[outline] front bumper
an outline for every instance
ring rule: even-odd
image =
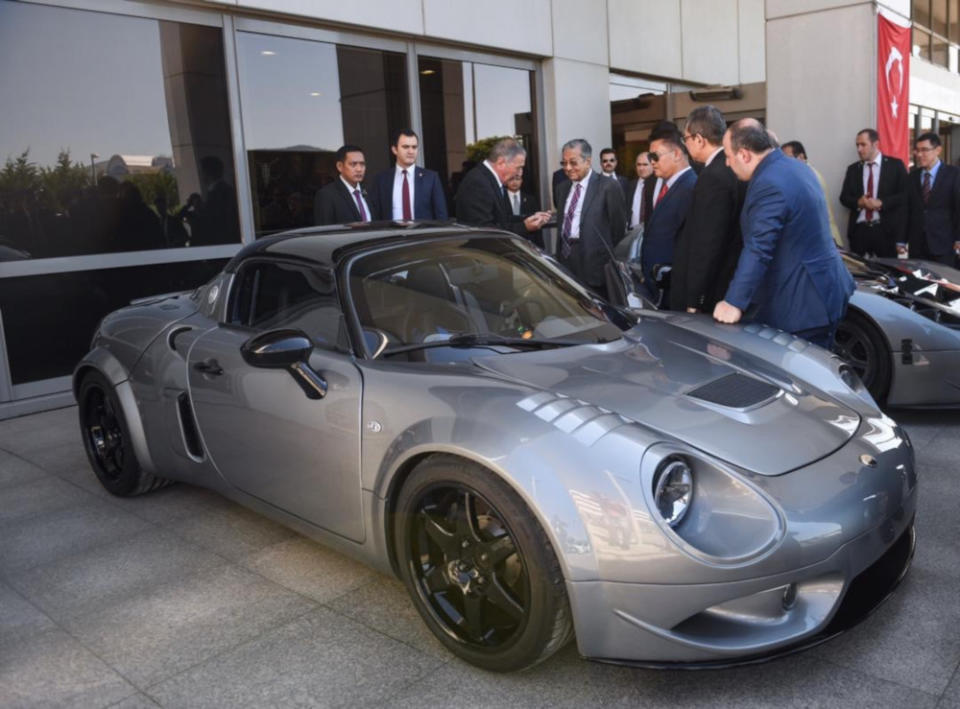
[[[712,668],[761,662],[819,644],[861,622],[891,594],[910,568],[915,540],[913,520],[916,497],[912,494],[901,509],[876,528],[847,543],[825,560],[795,571],[760,578],[713,584],[656,585],[593,581],[567,583],[581,656],[592,660],[659,668]],[[678,604],[694,612],[668,627],[658,624],[657,618],[676,618]]]

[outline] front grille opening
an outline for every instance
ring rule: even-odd
[[[204,457],[204,452],[199,433],[190,403],[188,393],[182,392],[178,397],[177,401],[180,426],[186,450],[189,456],[196,461],[201,461]]]
[[[731,373],[691,391],[686,395],[726,407],[739,409],[758,405],[775,397],[780,391],[779,387],[764,381],[738,373]]]

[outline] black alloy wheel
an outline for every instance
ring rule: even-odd
[[[891,373],[891,354],[882,336],[866,318],[855,312],[850,312],[838,326],[832,351],[852,367],[875,400],[882,404],[889,388]]]
[[[78,398],[81,433],[88,458],[101,484],[111,493],[120,496],[132,496],[167,485],[169,481],[150,474],[142,470],[132,448],[128,429],[119,400],[112,385],[99,372],[89,372],[82,381]]]
[[[396,548],[404,582],[422,616],[436,636],[458,656],[487,670],[502,671],[521,670],[545,659],[572,637],[572,627],[562,574],[548,539],[518,496],[505,483],[480,466],[448,456],[434,456],[421,463],[407,481],[399,497],[396,514]]]

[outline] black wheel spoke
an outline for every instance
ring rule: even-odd
[[[480,558],[483,563],[490,567],[496,567],[516,552],[516,548],[512,539],[509,535],[503,535],[492,541],[484,544],[480,549]]]
[[[471,594],[464,595],[464,620],[466,627],[465,629],[472,641],[479,643],[483,643],[486,635],[484,627],[486,602],[482,597]]]
[[[456,520],[456,532],[458,537],[461,542],[466,541],[471,544],[481,542],[481,538],[476,523],[476,501],[474,495],[464,490],[458,501],[458,512]]]
[[[459,545],[456,534],[446,529],[438,518],[426,510],[421,510],[420,515],[420,523],[423,529],[431,540],[437,545],[446,556],[450,557],[456,555],[459,550]]]
[[[430,593],[434,594],[446,591],[450,586],[449,582],[445,576],[441,567],[434,565],[424,572],[422,577],[426,588]]]
[[[515,600],[503,586],[497,576],[494,576],[488,585],[486,596],[489,603],[508,615],[512,620],[517,621],[522,619],[525,612],[523,606]]]

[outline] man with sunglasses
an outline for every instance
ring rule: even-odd
[[[618,160],[616,153],[613,149],[608,147],[600,151],[601,175],[606,178],[614,180],[619,184],[626,198],[629,186],[626,178],[619,175],[616,171]]]
[[[687,155],[683,147],[682,136],[673,123],[661,125],[652,132],[649,155],[659,186],[653,196],[653,211],[645,228],[641,251],[641,264],[648,294],[655,302],[659,302],[664,293],[665,275],[673,264],[675,242],[683,228],[689,212],[697,176],[690,167]]]
[[[671,276],[671,310],[712,313],[716,303],[722,300],[736,267],[742,245],[739,220],[745,189],[726,164],[722,143],[726,123],[720,111],[710,105],[695,108],[687,117],[683,138],[684,143],[692,159],[704,166],[699,174],[694,188],[690,210],[683,229],[675,245],[673,270]]]

